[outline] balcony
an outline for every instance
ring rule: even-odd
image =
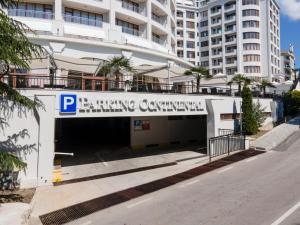
[[[8,9],[8,15],[10,16],[27,17],[43,19],[47,19],[51,20],[55,17],[54,16],[53,12],[48,12],[32,10],[16,9]]]
[[[121,29],[122,27],[122,33],[130,34],[131,35],[141,37],[143,34],[143,32],[139,31],[139,30],[127,27],[123,27],[122,25]]]
[[[144,16],[146,15],[146,10],[145,10],[142,8],[133,4],[122,1],[122,8],[129,10],[136,13],[140,14]]]
[[[227,61],[226,63],[226,67],[236,67],[237,65],[237,61],[235,60],[233,61]]]
[[[156,22],[165,27],[166,25],[166,18],[165,17],[161,17],[156,15],[152,13],[152,20]]]
[[[223,66],[223,63],[221,62],[213,62],[212,65],[213,68],[219,68]]]
[[[226,12],[235,11],[236,9],[236,5],[234,4],[229,5],[225,6],[224,11]]]
[[[235,44],[237,43],[237,39],[235,38],[229,38],[231,39],[226,39],[225,41],[226,45],[230,45]]]
[[[225,34],[234,33],[237,31],[235,27],[231,28],[225,29]]]
[[[222,31],[220,30],[216,31],[212,31],[211,33],[211,37],[221,36],[222,35]]]
[[[217,58],[222,57],[222,51],[218,52],[213,52],[212,54],[212,58]]]
[[[232,50],[226,50],[225,55],[227,56],[232,55],[236,55],[237,53],[236,49]]]
[[[211,10],[210,16],[216,16],[220,14],[221,14],[222,10],[220,9],[216,10]]]
[[[99,19],[99,20],[88,18],[75,16],[63,14],[63,17],[66,22],[82,24],[83,25],[99,27],[103,27],[103,21]]]
[[[217,41],[215,42],[211,42],[211,46],[214,47],[221,46],[222,45],[222,41]]]
[[[228,16],[230,17],[225,17],[225,23],[236,22],[236,16]]]
[[[152,36],[152,41],[160,45],[165,46],[166,44],[164,40],[155,36]]]

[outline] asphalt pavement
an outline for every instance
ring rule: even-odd
[[[277,148],[265,154],[259,155],[230,165],[208,173],[185,181],[161,190],[154,192],[92,214],[72,222],[68,225],[173,225],[291,225],[300,225],[300,131],[290,139],[286,141]]]

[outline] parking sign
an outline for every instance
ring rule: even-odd
[[[76,113],[77,105],[77,96],[74,94],[61,94],[60,97],[60,113]]]

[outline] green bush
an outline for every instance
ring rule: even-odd
[[[284,99],[284,107],[285,115],[288,116],[292,116],[298,113],[300,105],[300,91],[296,90],[292,90],[294,91],[289,91],[289,92],[285,94]]]
[[[243,100],[242,107],[242,113],[243,111],[242,118],[242,124],[243,132],[248,135],[252,135],[257,133],[258,131],[258,124],[256,120],[253,108],[253,101],[252,94],[250,90],[247,86],[244,86],[242,92],[242,102]]]

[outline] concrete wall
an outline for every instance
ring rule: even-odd
[[[234,129],[235,124],[235,120],[225,121],[220,120],[220,114],[225,113],[239,113],[241,99],[237,98],[218,96],[211,96],[152,94],[145,94],[118,92],[71,92],[77,94],[77,99],[88,99],[84,102],[88,105],[82,107],[86,112],[80,113],[78,108],[76,114],[59,114],[59,104],[60,94],[69,92],[62,91],[42,90],[29,90],[20,92],[31,98],[37,98],[43,103],[43,107],[38,108],[36,111],[30,111],[17,107],[10,107],[7,102],[0,100],[0,117],[5,119],[8,125],[1,130],[0,135],[0,143],[2,147],[8,142],[5,142],[9,137],[23,130],[28,130],[28,135],[18,139],[18,142],[13,145],[8,145],[13,149],[20,149],[20,156],[26,161],[28,165],[26,173],[22,172],[20,175],[22,187],[32,187],[52,184],[54,151],[54,144],[55,118],[66,118],[70,117],[74,118],[87,117],[131,117],[131,145],[140,148],[141,146],[157,144],[164,145],[174,142],[188,142],[193,140],[217,136],[220,128],[225,129]],[[151,105],[150,109],[142,111],[139,104],[145,99],[152,101],[192,101],[201,102],[201,111],[186,109],[182,111],[181,108],[166,110],[153,110]],[[128,99],[136,101],[136,106],[132,112],[126,111],[113,110],[93,112],[97,106],[97,101],[104,101],[108,99],[121,100]],[[272,112],[272,117],[269,121],[276,121],[280,110],[281,104],[276,103],[269,99],[259,99],[266,112]],[[142,131],[134,131],[133,124],[133,120],[149,120],[151,129]],[[207,125],[200,120],[190,119],[186,119],[187,115],[192,116],[196,116],[207,117]],[[184,120],[169,120],[167,116],[181,116],[184,115]],[[24,151],[23,146],[30,150]]]
[[[162,117],[131,117],[131,145],[133,149],[141,149],[153,145],[166,146],[173,143],[190,143],[196,141],[205,143],[206,139],[206,116],[202,116],[201,118],[192,118],[184,116],[170,119],[166,116]],[[150,125],[150,130],[135,130],[134,125],[134,121],[139,120],[149,121]]]

